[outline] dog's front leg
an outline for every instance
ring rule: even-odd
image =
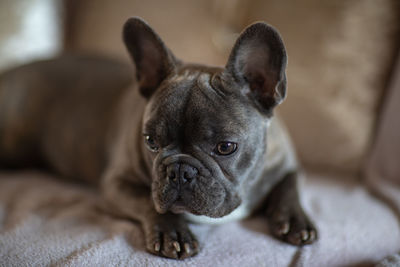
[[[151,196],[150,188],[146,186],[133,183],[126,175],[109,175],[104,178],[102,182],[102,192],[111,208],[121,214],[137,221],[141,223],[145,236],[146,247],[148,251],[154,254],[170,258],[181,259],[193,256],[198,253],[198,244],[194,236],[189,229],[187,223],[181,215],[169,213],[162,214],[156,213]]]
[[[267,198],[267,206],[266,208],[268,219],[272,234],[276,236],[282,240],[295,245],[301,245],[310,244],[317,239],[317,233],[316,229],[304,211],[299,200],[297,185],[298,174],[296,172],[292,172],[285,175],[281,181],[272,189]]]

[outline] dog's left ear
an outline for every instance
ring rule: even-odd
[[[287,63],[287,56],[283,42],[278,32],[273,27],[261,22],[252,25],[245,29],[238,38],[233,48],[226,66],[226,70],[244,90],[243,93],[250,97],[263,112],[270,115],[274,107],[283,101],[286,95],[286,76],[285,71]]]
[[[139,89],[142,95],[148,98],[153,94],[164,79],[173,72],[178,61],[165,45],[158,35],[148,24],[138,17],[133,17],[128,19],[123,28],[123,39],[128,51],[136,66],[136,74],[139,85]]]

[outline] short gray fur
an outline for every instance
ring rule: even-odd
[[[286,97],[286,52],[281,38],[274,28],[264,23],[255,23],[244,30],[236,42],[225,68],[186,64],[175,58],[156,33],[140,18],[130,18],[123,28],[124,42],[136,66],[136,80],[133,68],[112,60],[97,57],[65,56],[52,60],[37,62],[8,71],[0,76],[0,166],[13,168],[42,166],[68,178],[78,178],[98,184],[111,209],[142,224],[148,251],[161,256],[180,259],[195,255],[199,249],[196,239],[187,226],[187,219],[199,222],[218,223],[247,216],[256,209],[262,209],[266,213],[272,234],[283,240],[296,245],[311,244],[317,237],[316,230],[301,208],[297,190],[298,165],[286,131],[282,124],[273,114],[273,109]],[[222,155],[216,147],[228,143],[237,150],[228,155]]]

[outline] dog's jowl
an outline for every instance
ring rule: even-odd
[[[317,237],[316,230],[300,206],[297,188],[298,165],[285,129],[273,114],[274,109],[286,96],[286,70],[287,58],[284,45],[277,31],[266,23],[255,23],[244,30],[234,45],[225,67],[212,67],[185,63],[176,58],[153,30],[139,18],[130,18],[123,27],[123,39],[136,68],[111,60],[98,57],[65,56],[52,60],[37,62],[8,71],[0,76],[0,166],[17,168],[38,166],[47,168],[65,177],[83,179],[98,184],[104,197],[112,208],[125,216],[140,222],[145,233],[147,251],[162,256],[179,259],[190,257],[198,253],[200,246],[188,227],[188,221],[218,223],[245,217],[256,209],[263,209],[273,235],[294,245],[311,244]]]

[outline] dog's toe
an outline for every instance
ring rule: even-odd
[[[310,221],[305,214],[285,215],[280,214],[279,216],[275,216],[270,219],[271,233],[280,239],[291,244],[299,246],[313,243],[317,238],[317,231],[314,226]]]
[[[198,253],[199,246],[194,236],[189,229],[185,227],[178,228],[163,226],[165,227],[157,227],[150,232],[146,234],[146,246],[148,251],[154,254],[162,256],[169,258],[178,259],[183,259],[194,256]]]

